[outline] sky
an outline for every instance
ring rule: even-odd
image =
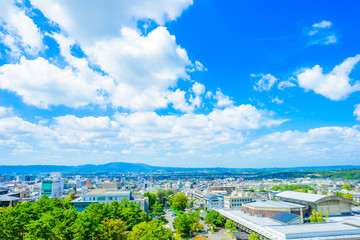
[[[128,162],[171,167],[226,167],[249,168],[348,165],[360,165],[360,27],[359,2],[355,0],[342,3],[335,1],[280,1],[150,0],[110,0],[106,1],[86,0],[1,0],[0,5],[0,165],[37,164],[63,165],[100,164],[111,162]]]

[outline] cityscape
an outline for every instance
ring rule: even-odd
[[[275,0],[271,1],[159,0],[0,0],[0,240],[298,240],[360,240],[360,31],[360,2],[354,0],[344,1]]]

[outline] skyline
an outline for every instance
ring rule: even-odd
[[[0,165],[75,165],[117,162],[143,163],[156,166],[181,167],[224,167],[245,168],[350,165],[359,165],[360,150],[360,51],[358,42],[360,18],[355,11],[360,4],[353,0],[342,5],[325,2],[296,1],[291,3],[285,1],[250,3],[219,2],[211,0],[156,0],[151,3],[140,0],[128,2],[110,1],[101,4],[96,1],[44,0],[15,1],[7,0],[0,3]]]

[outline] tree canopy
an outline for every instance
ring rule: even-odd
[[[183,193],[176,193],[172,199],[172,205],[175,210],[184,211],[189,202],[189,200],[187,196]]]

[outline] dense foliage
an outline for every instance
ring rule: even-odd
[[[310,190],[314,190],[314,188],[310,186],[291,185],[287,185],[283,186],[273,186],[271,189],[275,191],[283,191],[288,190],[293,191],[304,192],[306,193]]]
[[[172,205],[173,209],[181,211],[184,211],[187,206],[189,202],[189,200],[187,196],[183,193],[180,192],[180,193],[175,194],[173,198],[172,199]]]
[[[253,232],[249,235],[249,236],[248,240],[260,240],[257,234]]]
[[[223,225],[224,219],[224,217],[218,212],[214,210],[212,210],[208,212],[205,218],[205,223],[209,225],[218,227]]]
[[[58,198],[50,199],[43,197],[35,203],[31,202],[27,202],[4,208],[0,216],[0,239],[13,239],[17,240],[26,239],[51,239],[55,240],[66,239],[91,240],[114,239],[126,239],[125,231],[130,231],[129,236],[138,236],[138,232],[141,231],[141,235],[146,237],[137,239],[152,239],[145,236],[161,233],[164,238],[155,238],[158,239],[172,239],[172,235],[170,230],[165,228],[157,221],[150,221],[151,219],[145,212],[140,209],[138,205],[125,199],[121,202],[114,201],[110,204],[101,204],[95,203],[90,205],[82,212],[76,212],[74,207],[70,205],[68,200],[62,200]]]

